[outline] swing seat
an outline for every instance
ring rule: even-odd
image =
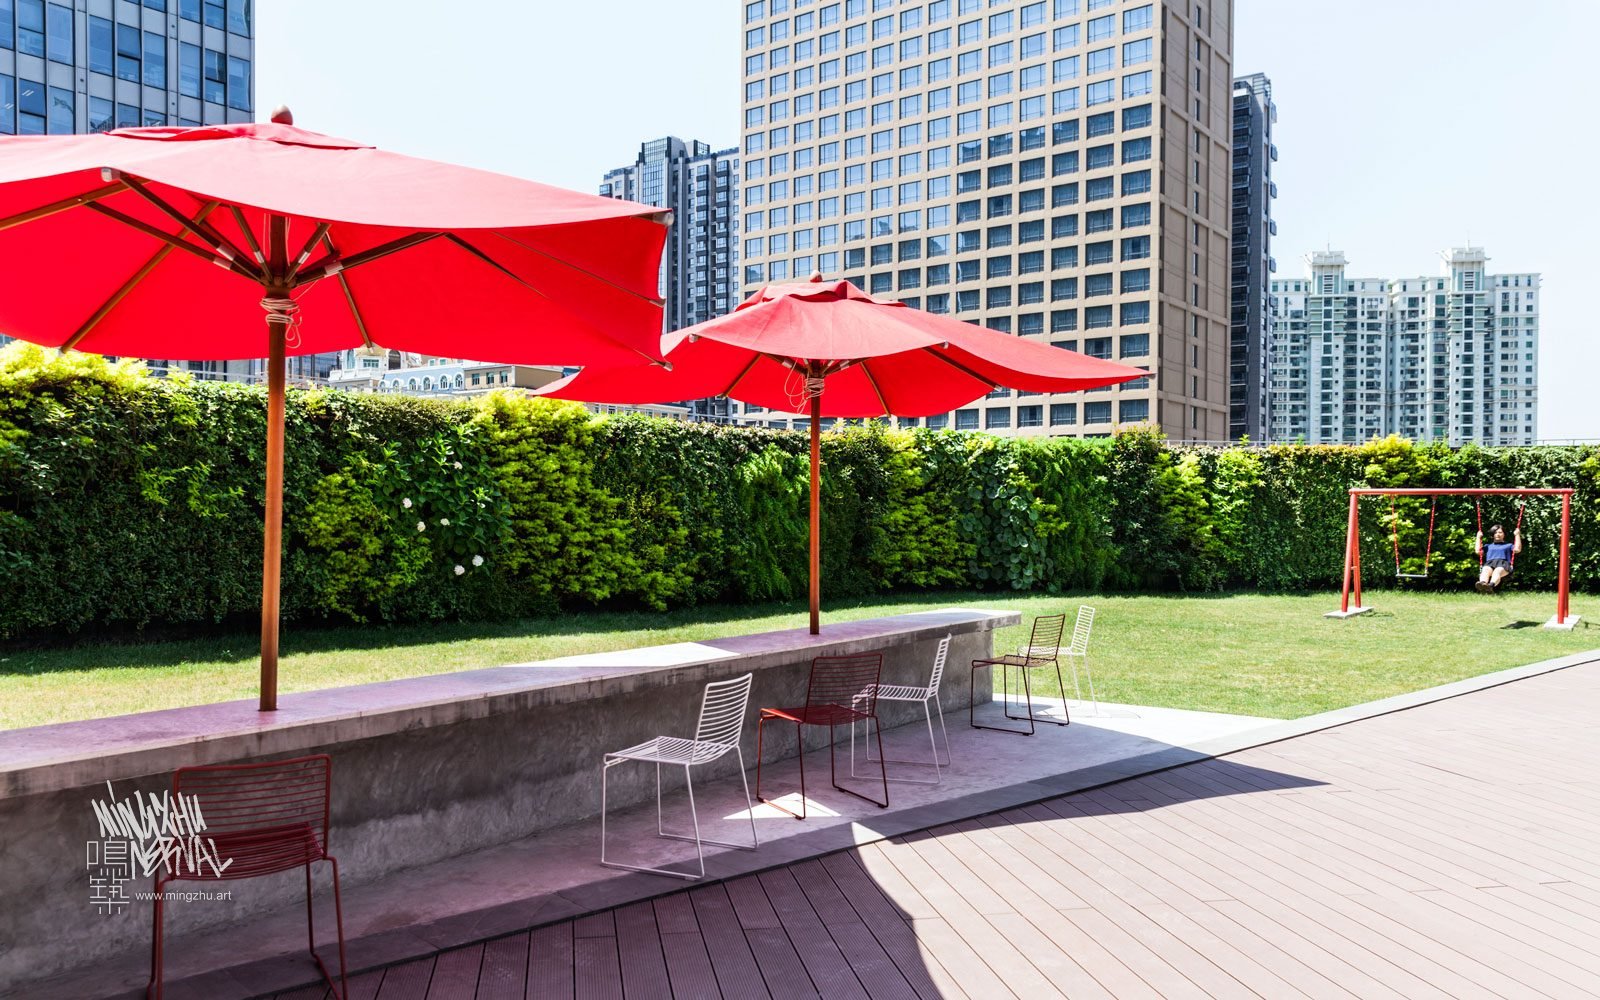
[[[1429,574],[1425,573],[1396,573],[1395,575],[1397,579],[1427,579]]]

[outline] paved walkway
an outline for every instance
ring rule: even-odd
[[[351,981],[352,1000],[488,1000],[567,997],[1102,997],[1576,998],[1600,995],[1600,852],[1595,851],[1600,795],[1600,668],[1599,664],[1565,670],[1018,809],[656,899],[364,974]],[[315,1000],[321,989],[278,993],[279,1000]]]

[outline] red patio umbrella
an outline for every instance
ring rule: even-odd
[[[540,390],[541,396],[601,403],[649,403],[723,395],[766,408],[810,414],[810,629],[819,633],[819,543],[820,465],[819,422],[822,417],[927,416],[960,407],[999,387],[1042,392],[1066,392],[1106,386],[1148,376],[1150,372],[1027,340],[869,296],[847,281],[823,282],[819,274],[808,283],[766,286],[729,314],[668,335],[662,342],[670,365],[591,366]]]
[[[0,270],[10,285],[0,300],[0,332],[42,345],[120,355],[191,360],[269,359],[261,664],[261,709],[276,708],[283,458],[285,356],[368,346],[522,364],[646,363],[660,359],[658,268],[669,215],[658,208],[587,195],[487,172],[384,152],[363,144],[295,128],[285,108],[269,124],[123,129],[94,136],[0,137]]]

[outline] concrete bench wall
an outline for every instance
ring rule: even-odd
[[[85,843],[99,836],[90,800],[169,790],[172,771],[183,766],[327,753],[333,757],[332,853],[339,859],[346,893],[393,871],[434,862],[598,816],[600,755],[660,735],[692,736],[704,683],[754,671],[751,711],[742,746],[754,787],[756,708],[803,704],[810,663],[815,656],[882,650],[884,684],[925,684],[939,638],[954,635],[941,699],[953,725],[964,723],[970,661],[992,653],[993,629],[1018,622],[1017,614],[956,609],[829,625],[819,637],[797,630],[599,654],[283,696],[277,713],[261,714],[252,702],[232,702],[0,733],[0,990],[148,947],[150,904],[135,901],[123,912],[103,916],[90,906]],[[176,903],[168,906],[168,934],[246,923],[252,914],[297,900],[304,892],[298,873],[231,883],[233,901]],[[644,802],[654,796],[653,768],[625,766],[612,771],[613,808]],[[793,724],[768,723],[765,761],[794,757],[797,746]],[[885,727],[923,721],[921,706],[884,703]],[[733,755],[696,771],[696,781],[735,774]],[[807,747],[825,746],[827,732],[808,726]],[[990,700],[990,686],[979,683],[978,701]]]

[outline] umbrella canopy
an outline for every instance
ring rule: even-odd
[[[268,358],[261,708],[276,708],[282,501],[285,356],[368,346],[520,364],[648,363],[660,358],[659,260],[670,216],[659,208],[581,194],[505,176],[389,153],[352,141],[295,128],[285,108],[269,124],[127,129],[92,136],[0,137],[0,270],[12,284],[0,301],[0,332],[42,345],[121,355],[190,360]]]
[[[927,416],[960,407],[1000,387],[1042,392],[1068,392],[1113,385],[1150,375],[1145,370],[1093,358],[871,297],[846,281],[824,282],[817,275],[808,283],[766,286],[729,314],[671,334],[662,340],[669,365],[590,366],[539,391],[554,398],[610,403],[663,402],[723,395],[775,410],[810,413],[811,459],[810,613],[812,634],[819,633],[819,421],[823,417]]]

